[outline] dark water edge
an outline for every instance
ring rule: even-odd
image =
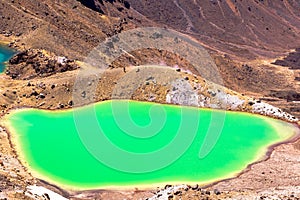
[[[8,47],[2,44],[0,44],[0,74],[4,72],[5,70],[5,62],[7,62],[16,52],[15,50]]]

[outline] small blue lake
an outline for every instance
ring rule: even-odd
[[[5,62],[9,60],[16,52],[12,49],[0,44],[0,73],[3,73],[5,69]]]

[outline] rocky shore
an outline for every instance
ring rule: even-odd
[[[74,60],[71,60],[63,56],[47,55],[45,51],[36,49],[30,49],[18,53],[9,60],[9,66],[5,73],[13,79],[18,79],[27,80],[32,79],[38,77],[46,77],[52,75],[56,73],[74,70],[78,68],[78,67]]]

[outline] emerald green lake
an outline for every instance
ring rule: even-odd
[[[38,177],[50,182],[67,188],[80,189],[87,189],[126,186],[152,186],[167,183],[207,183],[218,180],[232,177],[243,170],[250,164],[262,158],[266,153],[269,146],[291,138],[295,133],[296,129],[294,125],[281,121],[261,116],[238,112],[226,112],[214,110],[132,101],[117,100],[102,102],[79,108],[61,111],[49,111],[34,109],[21,109],[13,111],[5,118],[6,124],[10,131],[19,156],[24,164]],[[202,147],[204,148],[207,142],[212,140],[214,145],[211,150],[201,157],[199,153]],[[220,134],[213,132],[221,130]],[[210,137],[206,138],[209,131]]]
[[[13,50],[6,47],[0,44],[0,73],[2,73],[4,71],[5,67],[4,62],[5,62],[11,58],[15,52]]]

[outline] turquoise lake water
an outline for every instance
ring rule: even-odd
[[[4,62],[8,61],[15,53],[16,52],[11,49],[3,45],[0,45],[0,73],[2,73],[5,69],[5,67]]]

